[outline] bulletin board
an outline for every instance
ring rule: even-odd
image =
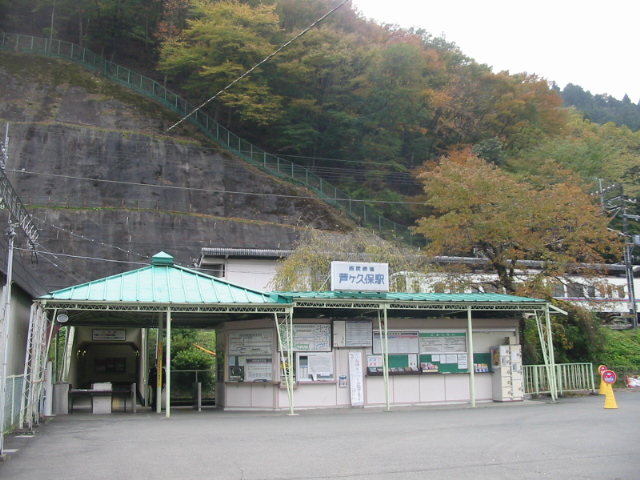
[[[468,361],[468,353],[448,353],[446,354],[420,354],[420,368],[423,373],[467,373],[469,368]]]
[[[388,355],[389,363],[389,374],[392,375],[415,374],[420,373],[418,366],[418,354],[409,354],[407,355]],[[382,375],[383,373],[382,355],[369,355],[367,358],[367,375]]]

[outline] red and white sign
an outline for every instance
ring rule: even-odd
[[[602,378],[604,382],[608,384],[612,384],[616,382],[617,378],[617,376],[615,372],[611,370],[606,370],[602,372]]]

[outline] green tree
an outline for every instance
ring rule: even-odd
[[[278,18],[271,6],[260,5],[254,8],[232,0],[226,0],[213,3],[199,1],[194,4],[194,18],[187,22],[188,26],[177,39],[170,39],[163,44],[160,55],[159,69],[172,79],[179,80],[182,89],[191,97],[203,100],[216,94],[276,49],[275,45],[281,38]],[[274,65],[267,62],[262,69],[243,79],[219,96],[216,105],[227,110],[227,124],[235,114],[244,124],[261,125],[272,123],[280,114],[280,98],[271,91],[267,81],[268,71]],[[221,117],[219,109],[216,117]]]

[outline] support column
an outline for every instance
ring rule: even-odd
[[[469,377],[470,399],[471,406],[476,407],[475,375],[475,366],[473,356],[474,347],[473,346],[472,312],[471,307],[468,307],[467,314],[467,320],[468,356],[467,362],[469,369]]]
[[[277,372],[284,370],[284,380],[288,398],[289,408],[289,415],[295,415],[294,410],[294,405],[293,390],[294,386],[293,371],[293,329],[292,325],[293,309],[291,309],[284,314],[284,322],[281,322],[277,313],[274,313],[274,317],[276,326],[280,356],[279,354],[280,365]]]
[[[157,373],[155,378],[157,378],[155,387],[156,391],[155,393],[156,413],[161,413],[162,393],[162,379],[163,365],[162,361],[163,353],[163,322],[162,315],[159,315],[158,321],[157,342],[155,365]]]
[[[551,395],[554,402],[558,399],[558,391],[556,371],[554,350],[553,343],[551,321],[550,314],[548,306],[545,309],[545,315],[547,335],[548,352],[549,362],[549,369],[551,373],[550,381],[551,383]]]
[[[390,395],[388,353],[388,330],[387,323],[388,319],[387,312],[387,305],[383,303],[382,320],[381,319],[380,312],[378,312],[378,323],[380,335],[381,349],[383,361],[383,374],[385,393],[386,411],[390,411]]]
[[[535,312],[536,324],[538,330],[541,348],[543,356],[551,396],[554,403],[557,399],[557,387],[555,371],[555,365],[553,351],[553,345],[550,318],[548,306],[545,309],[545,326],[542,325],[541,313],[537,311]]]
[[[166,353],[165,355],[166,373],[166,418],[170,418],[170,411],[171,377],[170,373],[171,369],[171,324],[171,310],[170,307],[167,311],[166,324]],[[159,403],[161,405],[161,397]]]

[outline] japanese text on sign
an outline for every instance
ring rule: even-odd
[[[378,263],[350,262],[331,262],[331,288],[335,291],[361,291],[384,292],[389,291],[389,285],[388,264]]]

